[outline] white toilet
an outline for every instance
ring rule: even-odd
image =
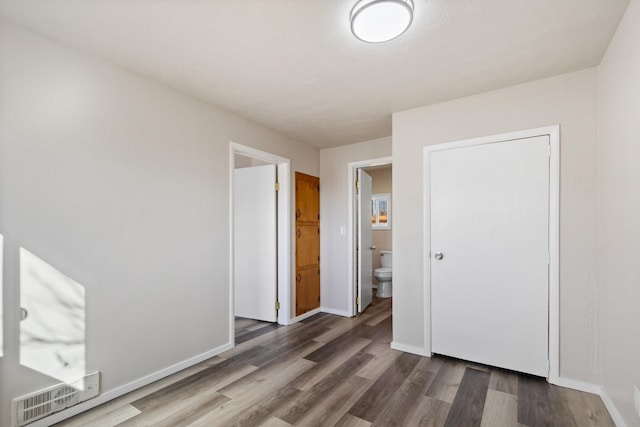
[[[374,277],[378,280],[377,297],[388,298],[392,296],[392,251],[380,250],[382,267],[374,270]]]

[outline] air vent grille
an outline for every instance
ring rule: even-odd
[[[70,384],[65,383],[56,385],[43,390],[13,399],[12,403],[13,415],[13,426],[20,427],[86,400],[96,396],[99,391],[99,373],[95,372],[87,376],[80,380]]]

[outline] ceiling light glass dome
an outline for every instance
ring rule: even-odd
[[[351,32],[359,39],[366,42],[377,43],[391,40],[401,35],[408,29],[412,22],[413,17],[414,5],[413,0],[361,0],[356,3],[351,12]]]

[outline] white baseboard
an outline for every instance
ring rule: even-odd
[[[188,359],[175,364],[123,385],[107,391],[94,398],[29,424],[29,427],[46,427],[59,422],[86,411],[133,391],[180,371],[190,367],[233,348],[232,343],[228,343]]]
[[[289,324],[300,322],[300,321],[310,317],[321,312],[321,308],[317,308],[315,309],[310,311],[296,317],[292,318]]]
[[[390,345],[391,348],[397,350],[418,355],[422,356],[431,357],[431,354],[426,352],[424,348],[419,347],[400,343],[392,341]]]
[[[549,383],[559,386],[593,394],[601,395],[602,389],[599,385],[561,377],[555,378],[549,378]]]
[[[627,427],[621,415],[605,389],[601,386],[594,384],[561,377],[556,378],[549,378],[549,383],[559,386],[568,388],[584,392],[595,394],[600,396],[606,408],[617,427]]]
[[[606,408],[608,411],[617,427],[626,427],[626,424],[622,416],[606,391],[605,387],[600,387],[601,391],[600,390],[600,395]]]
[[[346,311],[338,310],[326,307],[321,307],[320,310],[322,312],[341,316],[346,317],[353,317],[350,313]]]

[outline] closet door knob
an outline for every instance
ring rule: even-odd
[[[442,260],[444,256],[443,257],[443,253],[439,252],[436,252],[435,255],[435,259],[438,260]]]

